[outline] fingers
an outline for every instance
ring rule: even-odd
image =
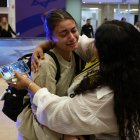
[[[35,52],[32,56],[31,63],[32,61],[31,65],[31,69],[33,72],[37,72],[39,67],[40,67],[40,60],[38,56],[37,56]],[[41,56],[41,59],[45,58],[44,57],[44,53],[42,58]],[[41,53],[41,55],[42,55],[42,54]]]
[[[16,71],[14,69],[15,77],[18,78],[20,77],[20,74]]]
[[[44,59],[44,54],[42,50],[38,52],[38,55],[40,59]]]
[[[40,59],[44,59],[44,54],[42,48],[38,46],[39,47],[36,47],[31,58],[33,59],[31,59],[32,65],[31,66],[31,70],[34,72],[38,71],[38,69],[40,65]]]

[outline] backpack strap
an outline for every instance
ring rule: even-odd
[[[75,60],[76,65],[76,69],[75,74],[77,75],[84,69],[86,62],[80,58],[80,56],[74,52],[73,52]]]
[[[60,78],[60,65],[58,60],[55,54],[51,51],[47,51],[46,53],[50,55],[53,59],[55,62],[57,68],[56,77],[55,78],[57,84]]]

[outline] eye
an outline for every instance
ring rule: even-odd
[[[78,31],[77,28],[74,28],[70,31],[73,33],[77,32]]]
[[[64,33],[63,31],[60,35],[61,37],[65,37],[68,33],[66,30]]]

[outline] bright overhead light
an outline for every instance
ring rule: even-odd
[[[88,8],[91,10],[97,10],[99,8]]]
[[[137,13],[138,9],[130,9],[130,11],[136,11]]]
[[[100,4],[103,2],[99,1],[99,5]]]
[[[83,3],[86,3],[84,0]]]

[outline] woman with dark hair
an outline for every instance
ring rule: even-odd
[[[13,31],[12,27],[9,25],[8,20],[6,16],[4,16],[1,18],[0,25],[0,37],[12,37],[12,35],[16,35],[15,36],[17,35],[15,31]]]
[[[90,69],[87,73],[76,78],[73,83],[69,90],[69,97],[59,97],[50,93],[46,88],[41,88],[25,76],[21,76],[16,71],[17,84],[13,86],[19,89],[25,88],[29,90],[33,98],[33,104],[36,109],[36,117],[39,122],[44,125],[55,131],[60,133],[73,135],[94,134],[97,140],[100,139],[109,140],[139,140],[140,138],[139,132],[140,128],[140,61],[140,36],[138,31],[130,24],[125,22],[117,21],[107,21],[98,28],[95,34],[95,43],[94,54],[96,53],[100,61],[100,66],[98,70]],[[75,93],[75,96],[71,96],[71,94]],[[83,79],[81,82],[80,78]]]

